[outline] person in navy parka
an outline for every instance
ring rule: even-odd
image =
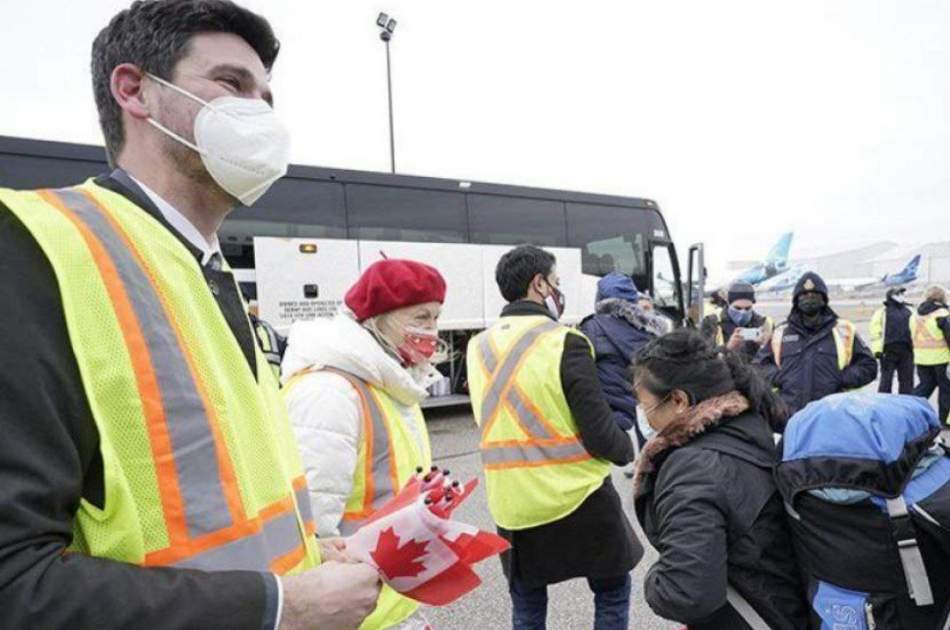
[[[860,388],[874,381],[877,375],[877,362],[851,322],[840,318],[829,306],[827,286],[820,276],[813,272],[807,272],[797,283],[793,298],[793,307],[786,322],[777,328],[770,343],[759,352],[755,362],[762,367],[764,375],[778,391],[793,413],[805,407],[808,403],[836,393]]]
[[[668,329],[666,322],[652,310],[642,308],[642,302],[650,299],[639,292],[630,277],[614,271],[599,281],[594,313],[581,322],[580,329],[592,343],[595,351],[597,371],[606,398],[614,414],[614,419],[621,428],[628,432],[636,427],[636,399],[631,386],[628,371],[638,351],[651,340],[666,333]],[[642,445],[644,440],[637,430],[638,445]]]

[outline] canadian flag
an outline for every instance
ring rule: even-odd
[[[349,555],[376,568],[385,582],[396,591],[416,601],[435,606],[449,604],[478,586],[482,582],[470,565],[509,549],[508,542],[496,535],[484,532],[473,526],[451,519],[451,514],[472,492],[477,484],[477,478],[462,486],[456,482],[450,486],[441,471],[434,470],[424,478],[414,478],[389,502],[379,510],[356,532],[346,540],[346,550]]]

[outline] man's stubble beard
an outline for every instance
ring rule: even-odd
[[[160,147],[164,163],[189,181],[194,183],[206,195],[212,195],[234,206],[238,203],[232,196],[221,188],[208,171],[199,152],[162,133]],[[169,128],[181,137],[197,145],[194,136],[194,120],[202,106],[189,108],[188,114],[190,118],[187,123],[181,122],[176,118],[170,122]],[[166,111],[174,111],[173,108],[162,108]]]

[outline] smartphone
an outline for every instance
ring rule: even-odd
[[[762,332],[760,328],[738,328],[741,338],[747,341],[758,341],[761,336]]]

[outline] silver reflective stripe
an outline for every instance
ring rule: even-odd
[[[765,621],[744,597],[729,584],[727,584],[727,601],[753,630],[770,630],[770,626]]]
[[[513,464],[518,463],[543,463],[548,462],[555,463],[559,460],[591,456],[579,441],[573,441],[568,443],[546,446],[527,443],[510,446],[498,447],[487,447],[482,449],[482,459],[485,465]]]
[[[492,416],[502,403],[501,395],[514,373],[523,355],[540,335],[560,327],[556,322],[547,321],[534,327],[525,332],[517,341],[508,353],[500,367],[490,372],[490,384],[481,406],[483,427],[488,427]],[[491,333],[485,332],[486,337]],[[483,352],[483,362],[485,356]]]
[[[326,371],[335,373],[347,379],[359,392],[365,407],[364,411],[369,413],[373,429],[371,473],[373,488],[373,496],[369,497],[372,510],[379,510],[395,493],[389,473],[391,456],[390,451],[390,439],[387,426],[384,420],[384,413],[366,383],[357,377],[340,370],[331,370]],[[352,533],[361,526],[363,520],[343,520],[340,525],[341,534],[348,535]]]
[[[305,524],[314,520],[311,507],[308,486],[304,484],[304,487],[294,491],[295,499],[297,505],[302,519]]]
[[[208,415],[172,326],[149,278],[115,229],[97,206],[81,193],[71,188],[55,191],[65,205],[76,214],[103,245],[116,269],[140,324],[161,397],[161,402],[171,442],[177,479],[182,496],[188,533],[192,538],[232,526],[232,518],[226,501],[218,466],[218,456]]]
[[[558,437],[550,432],[532,410],[520,391],[516,388],[510,388],[504,400],[515,412],[524,429],[534,437],[541,438],[553,438]],[[491,345],[488,334],[483,334],[479,343],[479,347],[483,364],[490,376],[497,370],[498,358]]]
[[[507,403],[515,412],[522,426],[533,438],[548,439],[556,438],[535,414],[528,405],[528,401],[524,400],[522,392],[517,388],[512,387],[506,396]]]
[[[176,567],[197,569],[209,571],[214,570],[242,570],[269,571],[271,562],[292,552],[303,544],[295,512],[290,511],[265,522],[260,532],[236,540],[195,555],[175,564]]]
[[[916,538],[897,540],[899,554],[910,596],[914,599],[917,606],[927,606],[932,605],[934,601],[930,583]],[[908,516],[907,505],[902,495],[895,498],[886,500],[887,510],[891,519]]]
[[[487,333],[482,335],[479,345],[480,348],[482,361],[487,371],[491,375],[496,371],[497,367],[498,359],[491,345],[488,334]]]

